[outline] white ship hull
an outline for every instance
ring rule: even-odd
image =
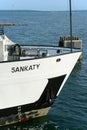
[[[34,118],[46,115],[51,107],[54,101],[59,94],[65,83],[70,74],[78,59],[81,54],[81,52],[73,52],[75,53],[70,53],[66,54],[53,56],[42,58],[34,59],[24,60],[9,62],[4,62],[0,63],[0,125],[4,125],[19,122],[29,120],[33,118]]]

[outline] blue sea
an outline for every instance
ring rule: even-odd
[[[35,120],[30,121],[23,124],[17,124],[9,126],[4,127],[0,127],[0,130],[87,130],[87,11],[74,11],[76,12],[72,12],[73,20],[72,22],[73,26],[73,36],[78,36],[83,42],[83,50],[82,48],[83,53],[83,57],[81,61],[77,63],[74,69],[65,85],[57,99],[48,115],[49,116],[42,117]],[[43,45],[43,44],[48,45],[58,45],[58,43],[60,36],[69,36],[70,31],[69,28],[69,12],[49,11],[0,11],[0,23],[14,23],[18,26],[10,27],[5,27],[5,34],[13,41],[17,43],[24,44],[32,44],[32,45],[36,44]]]

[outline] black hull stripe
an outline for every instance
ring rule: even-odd
[[[19,111],[19,107],[21,109],[21,111],[20,109],[21,113],[28,112],[34,110],[45,108],[52,106],[52,103],[53,105],[55,98],[56,100],[56,96],[58,92],[58,90],[59,90],[61,85],[64,80],[66,75],[64,75],[62,76],[50,79],[49,80],[47,85],[40,98],[37,102],[33,103],[20,106],[18,106],[10,108],[4,109],[0,109],[0,118],[12,116],[10,115],[17,115]]]

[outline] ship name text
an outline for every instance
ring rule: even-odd
[[[14,73],[19,72],[23,72],[32,70],[36,70],[39,69],[40,65],[41,64],[33,64],[35,65],[31,65],[27,66],[29,65],[26,66],[14,67],[11,68],[11,72]]]

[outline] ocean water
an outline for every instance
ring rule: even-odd
[[[57,99],[48,115],[49,116],[39,118],[35,120],[30,121],[23,124],[17,124],[9,126],[4,127],[0,127],[0,130],[87,130],[87,11],[79,11],[77,12],[73,12],[73,36],[79,36],[81,40],[82,38],[83,44],[83,59],[79,62],[76,65],[73,71]],[[69,12],[65,12],[51,11],[50,12],[44,11],[46,12],[38,11],[0,11],[0,23],[14,23],[18,26],[12,27],[5,27],[5,32],[8,37],[13,41],[17,43],[24,44],[36,44],[43,45],[41,44],[50,45],[58,45],[58,43],[60,36],[69,36]]]

